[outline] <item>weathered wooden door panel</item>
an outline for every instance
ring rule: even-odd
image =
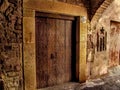
[[[48,53],[48,85],[55,85],[57,80],[55,79],[57,79],[56,76],[57,78],[56,74],[57,76],[56,71],[56,57],[55,42],[55,36],[56,38],[55,33],[56,29],[55,31],[56,25],[56,20],[54,19],[49,19],[51,18],[47,19],[47,28],[48,32],[47,30],[48,36],[48,48],[49,46]]]
[[[72,20],[64,19],[60,19],[44,17],[36,17],[36,66],[37,84],[37,88],[41,88],[54,85],[59,84],[66,82],[71,81],[72,77],[72,28],[73,22]]]
[[[57,61],[57,64],[56,62],[57,66],[57,84],[59,84],[63,82],[64,82],[65,78],[65,68],[64,70],[65,66],[64,68],[65,64],[64,66],[65,62],[65,21],[63,20],[56,20],[56,44],[57,58],[56,57]]]
[[[48,46],[47,40],[46,36],[47,37],[46,19],[47,18],[39,18],[35,21],[37,21],[36,24],[36,26],[38,30],[36,30],[36,38],[37,38],[36,42],[37,48],[36,46],[36,51],[37,53],[36,54],[37,58],[36,56],[37,61],[36,59],[37,73],[36,71],[37,76],[37,80],[41,82],[39,82],[37,83],[37,87],[43,87],[47,86],[47,81],[48,75],[47,77],[48,73],[48,66],[47,51],[48,50],[47,46],[48,48],[47,44]]]

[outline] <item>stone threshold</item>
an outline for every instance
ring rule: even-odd
[[[62,84],[49,87],[38,89],[36,90],[76,90],[74,89],[81,84],[78,82],[79,83],[75,82],[67,82],[69,83],[64,83]]]

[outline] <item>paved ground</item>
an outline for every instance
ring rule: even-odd
[[[40,90],[120,90],[120,75],[116,75],[118,76],[113,76],[103,77],[98,79],[92,80],[82,84],[71,82],[56,86],[47,88],[39,89]]]
[[[89,82],[87,82],[83,85],[75,89],[76,90],[120,90],[120,75],[116,75],[118,76],[110,76],[97,79],[93,80]]]
[[[51,87],[40,89],[38,90],[76,90],[74,89],[80,85],[79,83],[69,82],[70,83],[66,83],[59,85]]]
[[[106,76],[96,79],[88,81],[85,82],[87,83],[83,83],[83,84],[71,82],[56,86],[47,88],[39,89],[40,90],[120,90],[120,66],[118,67],[116,67],[111,70],[109,70],[109,74],[110,75]]]

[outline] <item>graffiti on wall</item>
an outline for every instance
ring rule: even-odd
[[[111,20],[110,33],[110,46],[109,50],[110,48],[109,52],[110,51],[109,55],[110,59],[109,64],[111,66],[119,65],[120,61],[120,22],[112,21]]]
[[[107,32],[105,31],[103,27],[102,27],[98,33],[97,31],[97,51],[105,51],[106,50],[107,38]]]

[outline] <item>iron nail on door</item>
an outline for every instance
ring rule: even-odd
[[[53,53],[51,53],[50,58],[53,59],[57,58],[57,52]]]

